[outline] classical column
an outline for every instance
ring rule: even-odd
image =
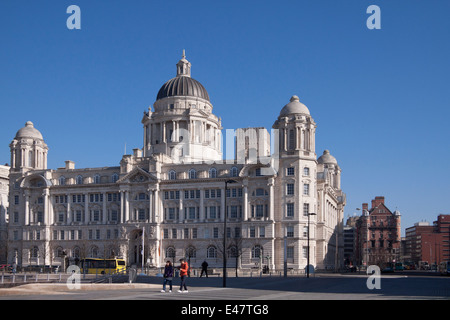
[[[102,219],[103,217],[102,222],[104,224],[106,224],[108,219],[107,218],[107,195],[104,191],[103,196],[103,206],[102,210],[103,212]]]
[[[269,220],[274,221],[274,180],[272,177],[269,181],[268,186],[269,184]]]
[[[125,191],[125,218],[124,222],[128,222],[130,217],[129,216],[129,191]]]
[[[200,188],[200,210],[199,208],[200,214],[199,219],[202,223],[205,219],[204,204],[204,189],[202,188]]]
[[[90,194],[86,193],[83,195],[85,196],[84,209],[85,215],[84,220],[85,224],[88,224],[89,222],[89,195]]]
[[[25,221],[25,225],[29,225],[30,223],[30,216],[29,199],[30,198],[29,191],[27,190],[25,190]]]
[[[247,185],[248,181],[247,181],[245,182],[244,183],[243,205],[243,221],[247,221],[248,219],[248,187]]]
[[[154,211],[152,207],[153,195],[153,191],[152,189],[148,189],[149,194],[149,215],[148,220],[147,222],[151,223],[155,221],[154,216],[153,218]]]
[[[71,197],[68,193],[67,198],[67,224],[69,224],[69,226],[72,222],[71,204]],[[51,221],[48,222],[51,224]]]
[[[120,223],[124,223],[125,222],[124,215],[124,200],[125,194],[124,196],[124,191],[120,190],[120,213],[119,211],[120,216],[119,219]]]
[[[44,190],[44,225],[48,224],[48,223],[50,219],[49,214],[50,216],[49,203],[49,189],[47,188],[45,189]]]

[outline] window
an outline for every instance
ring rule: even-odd
[[[303,172],[303,176],[309,176],[310,172],[310,169],[308,167],[304,167]]]
[[[288,168],[287,169],[287,176],[294,176],[295,174],[295,169],[294,167],[290,167]]]
[[[259,259],[262,255],[262,250],[261,246],[257,245],[252,248],[252,257],[253,259],[257,258]]]
[[[209,171],[209,178],[217,178],[217,170],[215,168],[211,168]]]
[[[96,174],[97,175],[94,175],[93,179],[93,183],[96,184],[100,184],[100,175]]]
[[[261,172],[261,168],[257,168],[255,171],[255,176],[260,177],[258,176],[262,176]]]
[[[286,206],[286,216],[289,217],[294,217],[294,203],[287,203]]]
[[[189,179],[196,179],[197,177],[196,170],[194,169],[190,169],[189,172]]]
[[[294,195],[294,184],[287,184],[287,195]]]
[[[266,227],[263,226],[259,227],[259,236],[260,238],[264,238],[265,236],[265,228]]]
[[[264,205],[256,205],[256,217],[263,217],[264,215]]]
[[[76,178],[76,184],[81,185],[79,184],[83,184],[83,177],[80,175],[79,174]]]
[[[175,248],[171,247],[168,247],[166,250],[165,255],[166,253],[166,258],[173,258],[171,259],[175,258]]]
[[[175,171],[174,170],[170,170],[172,171],[169,171],[168,176],[169,180],[176,180],[177,176]]]
[[[309,203],[304,203],[303,206],[303,216],[308,216],[309,212]]]
[[[304,226],[303,229],[303,237],[308,237],[308,226]]]
[[[207,258],[216,258],[217,256],[217,249],[213,246],[211,246],[207,248]]]
[[[267,191],[263,190],[265,189],[259,188],[255,190],[255,194],[253,195],[257,196],[261,196],[268,195]]]
[[[308,247],[303,247],[302,250],[303,258],[306,259],[307,259],[308,255]]]
[[[116,173],[114,173],[111,177],[111,182],[114,183],[118,181],[119,177],[120,176]]]
[[[66,184],[66,180],[64,176],[61,176],[59,179],[59,185],[65,185]]]
[[[305,183],[304,186],[303,191],[303,195],[309,195],[310,187],[310,185]]]
[[[238,169],[236,167],[232,167],[230,172],[230,176],[233,177],[237,177],[238,175]]]
[[[249,230],[249,237],[251,238],[255,238],[256,236],[256,234],[255,227],[250,227]]]
[[[286,237],[290,238],[294,237],[294,227],[292,226],[287,226],[286,229]]]

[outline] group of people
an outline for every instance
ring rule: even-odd
[[[162,293],[166,293],[166,284],[169,283],[169,292],[172,292],[172,285],[174,273],[174,268],[171,261],[169,259],[165,265],[163,277],[164,277]],[[186,277],[188,274],[189,266],[185,259],[183,258],[179,260],[181,266],[176,268],[180,270],[180,278],[181,280],[180,287],[178,291],[180,293],[189,293],[186,284]],[[202,264],[202,269],[200,277],[202,277],[204,272],[206,275],[208,278],[207,266],[208,268],[208,264],[205,260]]]

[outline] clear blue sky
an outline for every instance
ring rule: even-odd
[[[450,1],[323,0],[319,1],[121,1],[53,0],[27,1],[1,0],[0,5],[0,103],[2,118],[0,129],[0,163],[10,163],[9,144],[17,131],[30,119],[41,132],[49,148],[49,168],[63,167],[65,160],[74,160],[77,168],[119,165],[126,143],[128,151],[142,147],[142,114],[154,101],[161,85],[176,74],[175,66],[184,48],[192,65],[192,76],[206,86],[214,107],[213,113],[221,117],[224,129],[263,125],[270,130],[281,109],[295,93],[307,105],[317,124],[316,147],[318,155],[328,148],[342,167],[342,186],[347,195],[346,216],[355,212],[355,208],[377,196],[385,195],[388,208],[402,212],[402,230],[424,219],[432,222],[439,213],[450,213],[446,197],[450,195],[449,144]],[[367,6],[375,4],[381,8],[381,30],[370,30],[366,28]],[[71,3],[81,7],[81,30],[68,30],[66,9]]]

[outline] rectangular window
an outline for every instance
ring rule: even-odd
[[[216,219],[216,207],[214,206],[210,207],[209,208],[209,215],[210,219]]]
[[[286,236],[289,238],[294,237],[294,227],[292,226],[287,226],[286,229]]]
[[[290,246],[286,248],[286,255],[287,259],[294,259],[294,247]]]
[[[308,184],[304,184],[303,193],[303,195],[309,195],[310,189],[310,185]]]
[[[286,206],[286,216],[289,217],[294,217],[294,203],[287,203]]]
[[[249,232],[249,237],[251,238],[255,238],[256,236],[255,227],[250,227]]]
[[[287,184],[287,195],[294,195],[294,184]]]
[[[195,217],[196,207],[189,207],[189,219],[195,219]]]
[[[307,216],[309,213],[309,203],[304,203],[303,206],[303,216]]]
[[[287,176],[293,176],[295,175],[295,171],[294,167],[290,167],[288,168],[287,169]]]
[[[213,231],[213,238],[218,238],[219,236],[219,232],[218,228],[214,228]]]
[[[256,205],[256,217],[263,217],[264,215],[264,205]]]
[[[266,227],[262,226],[260,227],[259,228],[259,237],[261,238],[265,238],[265,228]]]

